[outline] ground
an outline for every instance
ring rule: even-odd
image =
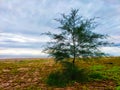
[[[75,82],[64,87],[53,86],[47,85],[45,81],[49,74],[54,71],[61,70],[62,66],[58,63],[54,62],[54,60],[50,58],[38,59],[40,58],[26,59],[10,59],[0,60],[0,90],[120,90],[120,57],[110,57],[106,58],[99,58],[101,59],[95,58],[91,60],[78,60],[76,61],[76,65],[81,68],[83,68],[89,71],[91,78],[92,79],[88,82],[82,83]]]

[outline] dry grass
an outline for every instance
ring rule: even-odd
[[[61,70],[62,66],[58,63],[56,63],[51,59],[45,58],[47,59],[40,59],[36,58],[32,59],[19,59],[1,60],[0,63],[0,90],[115,90],[115,88],[120,86],[120,57],[107,57],[109,58],[104,58],[93,60],[86,60],[88,61],[78,60],[75,64],[81,68],[84,68],[90,71],[90,73],[93,72],[101,73],[104,76],[108,78],[106,79],[94,79],[90,81],[92,82],[87,82],[83,84],[84,83],[79,83],[75,82],[71,85],[68,84],[67,86],[63,88],[57,87],[48,86],[45,82],[45,80],[52,71]]]

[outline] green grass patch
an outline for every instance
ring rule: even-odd
[[[120,90],[120,86],[118,86],[114,89],[116,90]]]
[[[114,66],[112,67],[107,70],[106,69],[105,75],[109,77],[109,79],[111,79],[117,82],[115,83],[118,85],[120,85],[120,66]]]
[[[94,65],[90,67],[90,70],[97,71],[98,71],[102,70],[106,68],[104,65],[99,65],[101,64],[97,65]]]

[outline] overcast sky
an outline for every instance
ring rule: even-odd
[[[58,25],[59,24],[52,19],[60,17],[60,13],[64,13],[68,14],[72,8],[79,9],[79,14],[85,18],[100,17],[97,20],[100,25],[97,27],[95,31],[103,34],[107,34],[110,35],[109,41],[111,41],[115,43],[115,47],[106,47],[102,48],[103,51],[110,54],[118,56],[120,56],[120,0],[0,0],[0,57],[40,57],[45,56],[45,54],[41,52],[43,45],[44,47],[45,42],[49,40],[47,37],[44,37],[40,35],[41,33],[49,31],[54,32],[58,32],[57,27]]]

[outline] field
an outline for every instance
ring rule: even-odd
[[[62,64],[54,62],[54,60],[49,58],[45,59],[41,59],[37,58],[33,59],[20,59],[0,60],[0,90],[120,90],[120,57],[109,57],[107,58],[99,58],[101,59],[96,58],[89,60],[77,60],[75,63],[78,68],[82,68],[83,69],[87,72],[87,76],[89,76],[89,80],[85,82],[80,82],[72,81],[72,83],[68,83],[64,86],[63,87],[61,82],[59,85],[49,85],[46,83],[46,79],[48,78],[51,73],[63,70]]]

